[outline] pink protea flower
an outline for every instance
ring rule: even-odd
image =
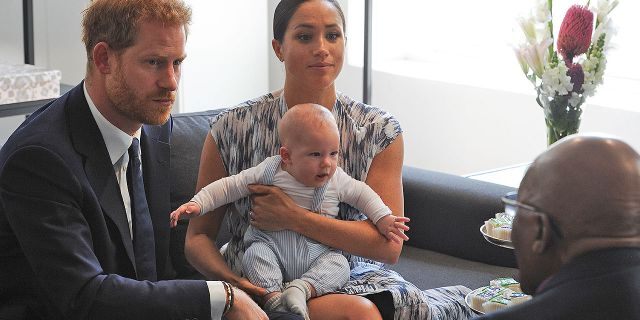
[[[593,25],[593,14],[587,7],[578,5],[573,5],[568,10],[561,24],[558,36],[557,45],[559,51],[568,67],[572,62],[573,57],[584,53],[588,50],[591,40]]]
[[[572,64],[569,68],[567,72],[567,75],[571,78],[571,82],[573,86],[572,92],[576,92],[577,93],[581,92],[585,77],[584,72],[581,65],[579,64]]]

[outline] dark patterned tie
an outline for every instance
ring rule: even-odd
[[[155,245],[153,227],[147,202],[144,187],[140,155],[140,146],[138,138],[134,138],[128,151],[129,157],[128,172],[130,176],[130,189],[133,224],[133,239],[135,259],[138,280],[146,280],[157,281],[155,251]]]

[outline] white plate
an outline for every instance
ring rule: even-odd
[[[486,232],[486,227],[484,224],[480,227],[480,231],[483,236],[488,242],[498,246],[510,249],[514,249],[513,245],[511,241],[504,240],[494,237],[490,235]]]
[[[488,286],[483,286],[472,291],[465,296],[465,304],[471,309],[475,312],[479,314],[483,314],[486,313],[482,310],[475,309],[472,305],[471,300],[471,295],[476,293],[477,292],[482,290],[485,288],[490,287]]]
[[[465,302],[467,306],[475,312],[479,314],[483,314],[485,313],[481,310],[476,309],[472,306],[471,299],[471,295],[476,293],[476,292],[485,288],[487,287],[485,286],[486,287],[481,287],[472,291],[465,296]]]

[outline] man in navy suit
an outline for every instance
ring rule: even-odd
[[[0,152],[0,318],[57,319],[199,319],[220,318],[224,312],[227,319],[266,319],[264,312],[243,292],[219,281],[168,280],[169,214],[169,164],[171,124],[170,112],[176,96],[182,62],[185,58],[186,33],[192,12],[179,0],[132,0],[128,1],[94,0],[83,14],[83,36],[88,58],[86,79],[68,93],[32,114],[11,136]],[[131,159],[137,159],[137,177],[133,172]],[[148,250],[136,248],[146,242]],[[133,191],[138,181],[140,193]]]
[[[640,200],[640,155],[624,142],[611,137],[576,135],[558,142],[534,161],[521,183],[517,201],[505,201],[507,206],[514,206],[517,210],[513,225],[512,238],[519,268],[521,286],[524,292],[533,295],[533,300],[486,315],[481,319],[640,319]]]

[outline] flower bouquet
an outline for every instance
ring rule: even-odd
[[[608,15],[618,4],[618,0],[598,0],[597,6],[589,8],[590,0],[584,5],[574,5],[569,8],[559,29],[556,46],[554,46],[553,20],[552,9],[553,0],[537,0],[537,4],[530,17],[520,18],[520,26],[527,40],[515,49],[517,57],[523,72],[535,87],[537,95],[537,103],[543,108],[547,127],[547,141],[549,145],[566,136],[578,132],[582,111],[581,107],[586,98],[593,95],[597,86],[603,82],[603,76],[607,61],[605,56],[613,30]],[[594,27],[594,12],[596,16]]]

